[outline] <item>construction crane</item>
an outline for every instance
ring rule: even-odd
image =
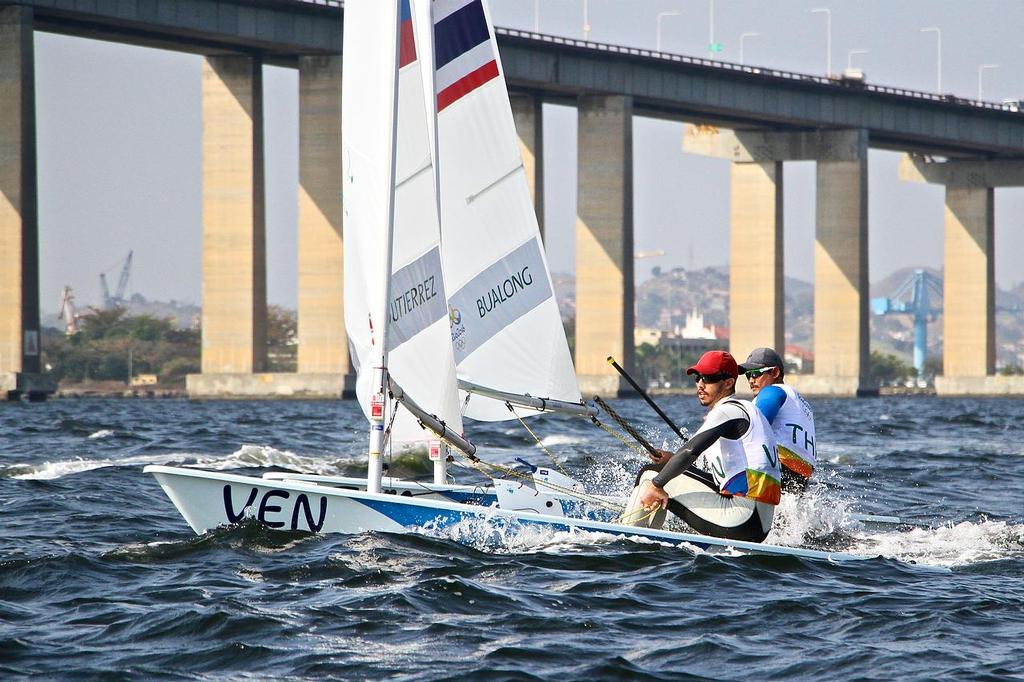
[[[133,251],[130,249],[122,267],[115,292],[112,296],[107,283],[105,272],[101,272],[99,276],[103,300],[104,308],[111,309],[124,304],[124,296],[130,276],[133,256]]]
[[[65,286],[62,291],[59,311],[57,314],[57,319],[63,319],[65,326],[65,332],[67,336],[71,336],[79,331],[78,325],[79,317],[74,304],[74,297],[71,286]]]
[[[896,291],[891,298],[873,298],[871,302],[872,313],[876,315],[899,314],[913,314],[914,325],[913,365],[919,376],[923,375],[927,346],[927,323],[943,311],[940,307],[934,307],[931,302],[932,297],[943,298],[943,287],[941,279],[918,268]]]

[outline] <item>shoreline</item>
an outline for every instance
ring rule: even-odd
[[[69,386],[60,388],[47,398],[54,400],[97,399],[190,399],[185,388],[146,388]],[[896,396],[936,396],[935,387],[881,387],[879,391],[879,397]],[[653,396],[665,396],[692,395],[693,391],[692,387],[682,387],[678,388],[653,388],[646,391]],[[239,397],[240,400],[253,399],[250,397]],[[274,399],[283,399],[275,395]]]

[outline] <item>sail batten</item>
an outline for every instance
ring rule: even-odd
[[[513,168],[501,176],[478,191],[466,197],[466,203],[471,203],[484,194],[524,168],[523,164],[521,163],[514,168]]]

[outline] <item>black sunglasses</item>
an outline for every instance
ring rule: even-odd
[[[695,384],[703,381],[706,385],[717,383],[731,376],[732,375],[721,373],[710,375],[704,375],[698,373],[694,375],[694,380]]]

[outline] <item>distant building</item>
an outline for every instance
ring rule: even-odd
[[[684,327],[680,330],[677,329],[677,335],[685,339],[708,339],[713,340],[717,338],[714,325],[705,328],[703,315],[695,309],[686,315],[686,322]]]
[[[647,327],[634,327],[634,346],[638,347],[646,343],[652,346],[658,346],[662,337],[663,333],[659,330]]]
[[[814,367],[814,353],[800,346],[793,344],[786,344],[784,351],[784,360],[787,366],[796,369],[796,373],[800,373],[804,374],[813,373]]]
[[[132,387],[145,386],[152,386],[158,384],[158,375],[154,374],[139,374],[131,378],[130,384]]]

